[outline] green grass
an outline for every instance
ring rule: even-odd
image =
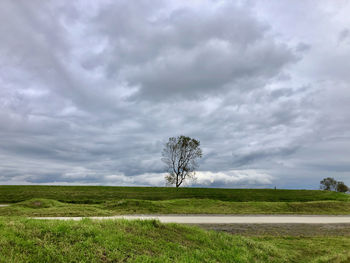
[[[329,191],[309,190],[284,190],[262,189],[227,189],[205,188],[182,188],[178,189],[166,187],[116,187],[94,186],[0,186],[0,203],[15,203],[35,198],[40,198],[56,200],[68,203],[95,204],[124,199],[153,200],[191,199],[208,199],[224,201],[241,202],[301,202],[330,200],[337,201],[350,201],[349,195]]]
[[[154,188],[138,187],[109,187],[17,186],[0,186],[0,203],[11,203],[10,207],[0,207],[0,262],[350,262],[350,237],[346,235],[338,236],[328,229],[323,231],[328,235],[317,235],[314,230],[307,231],[300,227],[289,227],[284,231],[285,235],[266,235],[266,233],[279,233],[279,226],[261,231],[259,236],[251,235],[257,231],[250,226],[244,231],[251,236],[233,235],[221,232],[208,231],[195,227],[172,224],[162,224],[157,221],[127,221],[123,220],[111,221],[50,221],[25,219],[20,216],[105,216],[121,214],[274,214],[350,214],[350,201],[348,195],[325,191],[253,189]],[[218,230],[234,233],[239,231],[228,226],[224,229]],[[295,231],[304,234],[312,231],[312,236],[299,236]]]
[[[111,221],[94,221],[88,220],[78,221],[48,221],[4,218],[0,220],[0,262],[130,262],[223,262],[338,262],[348,262],[350,258],[350,238],[344,237],[295,237],[281,236],[247,237],[211,231],[206,231],[196,227],[184,226],[173,224],[162,224],[157,221],[127,221],[123,220]]]
[[[108,216],[122,214],[350,214],[350,202],[340,201],[323,201],[301,202],[233,202],[205,199],[179,199],[158,201],[142,200],[125,200],[109,201],[99,204],[79,204],[65,203],[54,200],[44,199],[33,199],[21,202],[6,207],[0,207],[0,216]]]
[[[284,190],[262,189],[224,189],[202,188],[182,188],[178,189],[161,187],[113,187],[91,186],[0,186],[0,203],[11,203],[10,207],[0,207],[0,216],[103,216],[123,214],[350,214],[350,202],[349,195],[327,191],[307,190]]]
[[[264,236],[293,237],[327,237],[341,236],[350,238],[350,224],[311,224],[287,223],[273,224],[269,223],[259,224],[248,224],[240,223],[238,224],[198,224],[199,227],[203,229],[210,230],[220,231],[237,235],[251,236],[258,237]]]

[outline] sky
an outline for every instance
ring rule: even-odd
[[[0,184],[102,185],[137,186],[165,186],[165,169],[161,159],[161,152],[169,137],[184,135],[199,139],[204,156],[200,161],[196,181],[189,181],[185,186],[200,187],[318,189],[320,180],[329,176],[350,185],[350,2],[345,0],[298,1],[290,0],[281,1],[161,0],[72,1],[66,0],[1,0],[0,8]]]

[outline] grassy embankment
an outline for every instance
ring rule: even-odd
[[[292,202],[236,202],[220,201],[208,199],[180,199],[161,201],[137,200],[130,200],[110,201],[100,204],[72,204],[46,199],[32,199],[30,200],[14,204],[8,207],[0,207],[0,216],[95,216],[99,215],[104,216],[108,216],[122,214],[350,214],[350,202],[332,201]]]
[[[207,231],[194,227],[171,224],[161,224],[157,221],[97,221],[85,220],[77,222],[73,221],[45,221],[3,216],[78,216],[144,213],[262,213],[339,214],[350,213],[349,196],[342,194],[318,191],[230,189],[207,189],[139,188],[117,187],[64,187],[42,186],[0,186],[0,203],[11,203],[11,207],[0,207],[0,253],[0,262],[350,262],[350,227],[337,225],[337,230],[325,228],[325,226],[304,226],[300,225],[276,226],[260,226],[206,225],[205,227],[220,231]],[[223,233],[222,230],[233,234]]]
[[[74,186],[70,187],[64,186],[0,186],[0,203],[13,203],[8,207],[0,207],[0,216],[86,216],[128,214],[257,214],[350,214],[350,200],[348,195],[344,194],[325,191],[293,190],[249,189],[221,189],[183,188],[179,189],[159,187],[98,187]]]
[[[21,219],[10,219],[2,218],[0,222],[0,262],[312,262],[348,262],[350,258],[350,238],[333,236],[303,237],[274,236],[246,237],[211,231],[207,231],[194,227],[171,224],[161,224],[157,221],[127,221],[123,220],[113,221],[94,221],[88,220],[78,221],[48,221]]]
[[[0,203],[14,203],[31,199],[36,198],[52,199],[67,203],[96,204],[108,201],[127,199],[150,200],[197,199],[209,199],[225,201],[247,202],[251,201],[256,202],[294,202],[317,201],[331,200],[336,201],[350,201],[349,195],[329,191],[307,190],[285,190],[263,189],[231,189],[209,188],[179,188],[179,189],[167,187],[118,187],[96,186],[0,186]]]

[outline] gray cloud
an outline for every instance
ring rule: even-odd
[[[338,36],[338,40],[339,42],[343,42],[347,40],[349,40],[350,36],[350,30],[346,28],[347,29],[344,29],[340,32]]]
[[[200,163],[199,179],[193,186],[242,187],[288,187],[317,188],[322,176],[333,176],[350,184],[349,177],[350,100],[348,71],[350,58],[347,29],[350,22],[348,16],[349,4],[324,1],[314,9],[312,1],[294,2],[281,2],[259,1],[253,5],[249,2],[232,3],[228,1],[157,1],[54,1],[1,1],[0,7],[0,184],[95,184],[118,185],[164,185],[163,165],[160,160],[161,149],[168,137],[183,134],[199,138],[205,153]]]
[[[278,43],[269,33],[268,26],[256,19],[248,7],[230,3],[211,3],[210,8],[193,8],[180,6],[174,10],[168,10],[160,9],[154,2],[145,13],[143,4],[135,5],[131,4],[126,8],[126,3],[122,1],[117,4],[103,8],[97,17],[97,27],[100,39],[105,39],[107,43],[98,56],[93,56],[93,60],[101,63],[94,66],[99,65],[107,71],[107,76],[113,76],[118,79],[137,89],[135,96],[144,99],[162,99],[176,95],[181,97],[192,98],[209,93],[216,94],[223,89],[247,89],[261,87],[270,79],[280,73],[283,67],[289,63],[295,62],[296,58],[291,49],[284,43]],[[91,59],[88,64],[92,64]]]

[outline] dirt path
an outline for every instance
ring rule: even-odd
[[[0,204],[0,207],[6,207],[10,205],[7,204]]]
[[[124,219],[133,220],[138,219],[145,220],[156,219],[163,223],[173,223],[196,224],[289,224],[335,224],[350,223],[350,216],[331,216],[309,215],[249,215],[243,216],[221,215],[121,215],[123,216],[100,217],[86,217],[94,220],[117,219]],[[34,219],[59,220],[80,220],[85,217],[34,217]]]

